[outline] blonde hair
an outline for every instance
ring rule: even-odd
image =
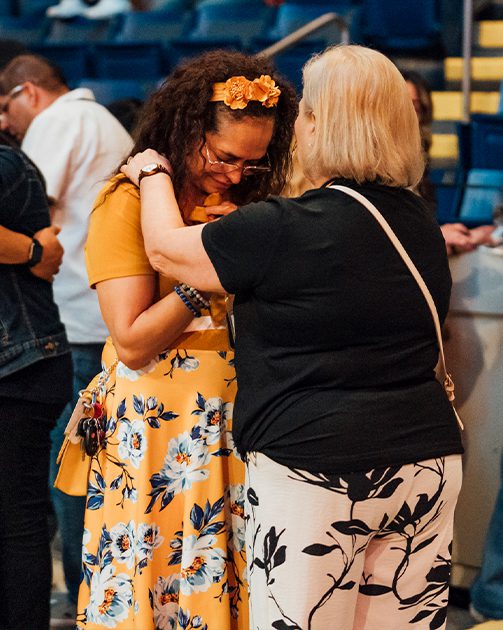
[[[424,164],[417,116],[403,78],[393,63],[381,53],[364,47],[351,45],[341,45],[329,48],[306,63],[303,70],[304,91],[303,96],[304,114],[313,113],[315,120],[315,132],[313,144],[303,152],[303,168],[309,179],[342,177],[362,183],[366,181],[376,181],[383,184],[400,187],[413,187],[422,179]]]

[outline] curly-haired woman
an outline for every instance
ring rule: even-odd
[[[106,185],[92,213],[86,253],[90,283],[97,289],[103,315],[111,334],[103,353],[103,363],[111,371],[105,405],[107,411],[106,444],[92,460],[84,534],[84,579],[80,590],[77,625],[86,630],[105,627],[132,630],[187,628],[209,628],[220,630],[249,627],[245,578],[243,498],[244,466],[234,454],[230,424],[236,388],[233,355],[228,343],[223,296],[210,299],[210,310],[204,309],[209,296],[197,294],[175,279],[155,274],[147,259],[141,231],[139,189],[119,174]],[[177,68],[145,106],[132,154],[150,147],[171,157],[174,187],[186,224],[197,224],[234,210],[235,204],[261,199],[282,189],[290,166],[289,149],[297,107],[294,90],[277,77],[268,61],[220,50],[206,54]],[[155,162],[142,169],[142,178],[150,179],[163,170]]]

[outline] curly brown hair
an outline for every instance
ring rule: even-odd
[[[284,187],[291,168],[290,146],[297,109],[296,95],[292,86],[276,72],[271,62],[265,58],[248,56],[241,53],[215,49],[179,65],[146,103],[135,133],[135,143],[130,155],[152,148],[167,156],[173,167],[173,182],[177,198],[187,182],[187,160],[205,145],[205,132],[217,132],[223,119],[240,120],[247,117],[274,119],[274,129],[268,152],[272,169],[266,174],[243,178],[240,183],[229,188],[232,201],[241,204],[262,199],[269,194],[279,194]],[[244,110],[232,110],[221,102],[210,102],[215,82],[224,82],[232,76],[245,76],[250,81],[264,74],[270,75],[282,91],[277,106],[268,108],[256,101],[250,101]]]

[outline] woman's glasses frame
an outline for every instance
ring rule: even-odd
[[[239,165],[231,162],[227,162],[220,160],[215,160],[210,157],[210,149],[205,142],[206,159],[212,172],[221,173],[229,173],[237,170],[241,170],[242,176],[247,177],[254,175],[260,175],[271,171],[271,165],[269,156],[266,152],[266,163],[255,165]]]

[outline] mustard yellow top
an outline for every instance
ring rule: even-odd
[[[140,197],[138,188],[125,180],[114,190],[118,178],[113,178],[103,188],[97,198],[90,219],[89,229],[85,252],[85,257],[90,286],[94,288],[97,283],[116,278],[140,275],[157,275],[149,262],[145,250],[141,227]],[[161,275],[159,282],[160,297],[162,297],[171,291],[175,281]]]
[[[116,185],[119,178],[113,177],[101,190],[96,200],[90,219],[88,236],[85,248],[85,258],[89,282],[92,289],[97,283],[107,280],[130,276],[147,275],[156,276],[158,280],[160,298],[173,291],[173,287],[178,281],[163,275],[158,275],[151,266],[145,251],[144,242],[141,227],[141,210],[139,189],[123,178],[119,186]],[[216,324],[221,325],[225,319],[225,307],[223,297],[213,296],[211,300],[211,317]],[[203,207],[196,206],[191,214],[190,219],[194,222],[200,222],[207,217]],[[212,194],[204,202],[205,206],[216,205],[222,201],[219,195]]]

